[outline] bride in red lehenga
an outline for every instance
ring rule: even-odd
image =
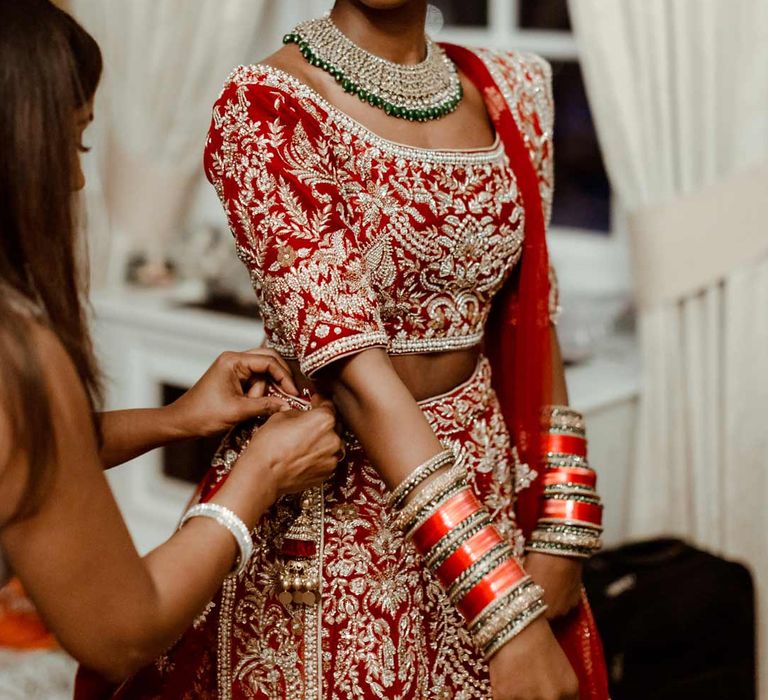
[[[436,45],[424,36],[426,0],[337,0],[330,16],[302,23],[286,36],[284,47],[264,62],[235,69],[216,104],[205,152],[205,169],[225,207],[241,258],[251,274],[270,345],[291,360],[307,386],[332,395],[346,428],[347,450],[335,475],[323,488],[272,508],[253,533],[255,553],[244,574],[229,579],[195,623],[164,656],[113,692],[119,698],[349,699],[354,698],[561,698],[606,699],[607,685],[600,644],[581,586],[581,561],[599,547],[601,507],[587,458],[583,419],[569,408],[551,315],[557,304],[548,266],[545,232],[552,199],[552,108],[549,64],[535,55]],[[251,428],[245,426],[227,437],[200,492],[203,501],[218,487]],[[80,698],[96,695],[81,684]]]

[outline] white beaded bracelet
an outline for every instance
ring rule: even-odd
[[[179,530],[190,519],[196,517],[209,517],[227,529],[233,536],[238,546],[240,554],[236,569],[229,575],[240,575],[245,569],[253,553],[253,542],[249,530],[243,521],[231,510],[221,505],[210,503],[201,503],[190,508],[183,517],[179,525]]]

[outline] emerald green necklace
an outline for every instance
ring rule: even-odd
[[[327,14],[321,18],[305,21],[284,37],[283,42],[296,44],[307,61],[331,74],[345,91],[395,117],[413,121],[426,121],[440,118],[454,111],[462,99],[463,91],[456,67],[441,48],[427,36],[426,41],[426,58],[418,64],[398,64],[372,54],[358,46],[339,30]]]

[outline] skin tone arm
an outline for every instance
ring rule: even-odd
[[[356,435],[365,451],[388,485],[392,487],[399,483],[421,463],[439,452],[442,448],[420,408],[397,374],[384,350],[372,349],[334,363],[323,372],[318,383],[322,390],[331,396],[345,422]],[[494,700],[540,698],[577,699],[577,681],[572,669],[545,619],[539,618],[492,657],[490,665]],[[525,669],[525,673],[510,675],[510,669]]]
[[[192,621],[211,598],[234,563],[236,544],[227,530],[208,518],[196,518],[143,559],[138,555],[103,475],[86,396],[71,362],[56,338],[48,330],[34,331],[52,400],[53,424],[51,439],[55,440],[57,459],[42,505],[32,517],[5,525],[0,532],[1,549],[47,624],[70,654],[106,677],[118,682],[162,652]],[[320,483],[333,471],[341,441],[334,431],[335,412],[318,399],[315,410],[305,413],[289,411],[272,416],[255,436],[212,501],[232,509],[250,528],[278,496]],[[26,481],[24,454],[9,454],[8,440],[2,439],[7,419],[0,413],[0,445],[7,446],[0,456],[0,517],[4,523],[14,508]]]
[[[220,434],[242,421],[288,409],[280,398],[264,396],[265,377],[289,394],[297,394],[288,365],[277,353],[268,349],[255,349],[240,353],[226,352],[221,355],[195,385],[171,405],[160,408],[119,410],[102,413],[99,418],[102,435],[101,458],[106,469],[116,466],[163,445],[193,438]]]

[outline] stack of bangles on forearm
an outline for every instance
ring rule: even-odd
[[[587,445],[584,420],[581,414],[566,406],[552,406],[546,408],[542,416],[541,459],[543,486],[541,515],[527,545],[527,551],[572,557],[587,558],[600,549],[602,528],[602,503],[596,491],[596,473],[589,465],[587,457]]]
[[[487,659],[544,612],[543,591],[525,572],[513,555],[512,546],[501,537],[488,512],[475,495],[468,483],[466,467],[456,462],[452,451],[445,450],[421,465],[391,493],[389,504],[397,511],[395,523],[411,541],[464,619],[477,646]]]

